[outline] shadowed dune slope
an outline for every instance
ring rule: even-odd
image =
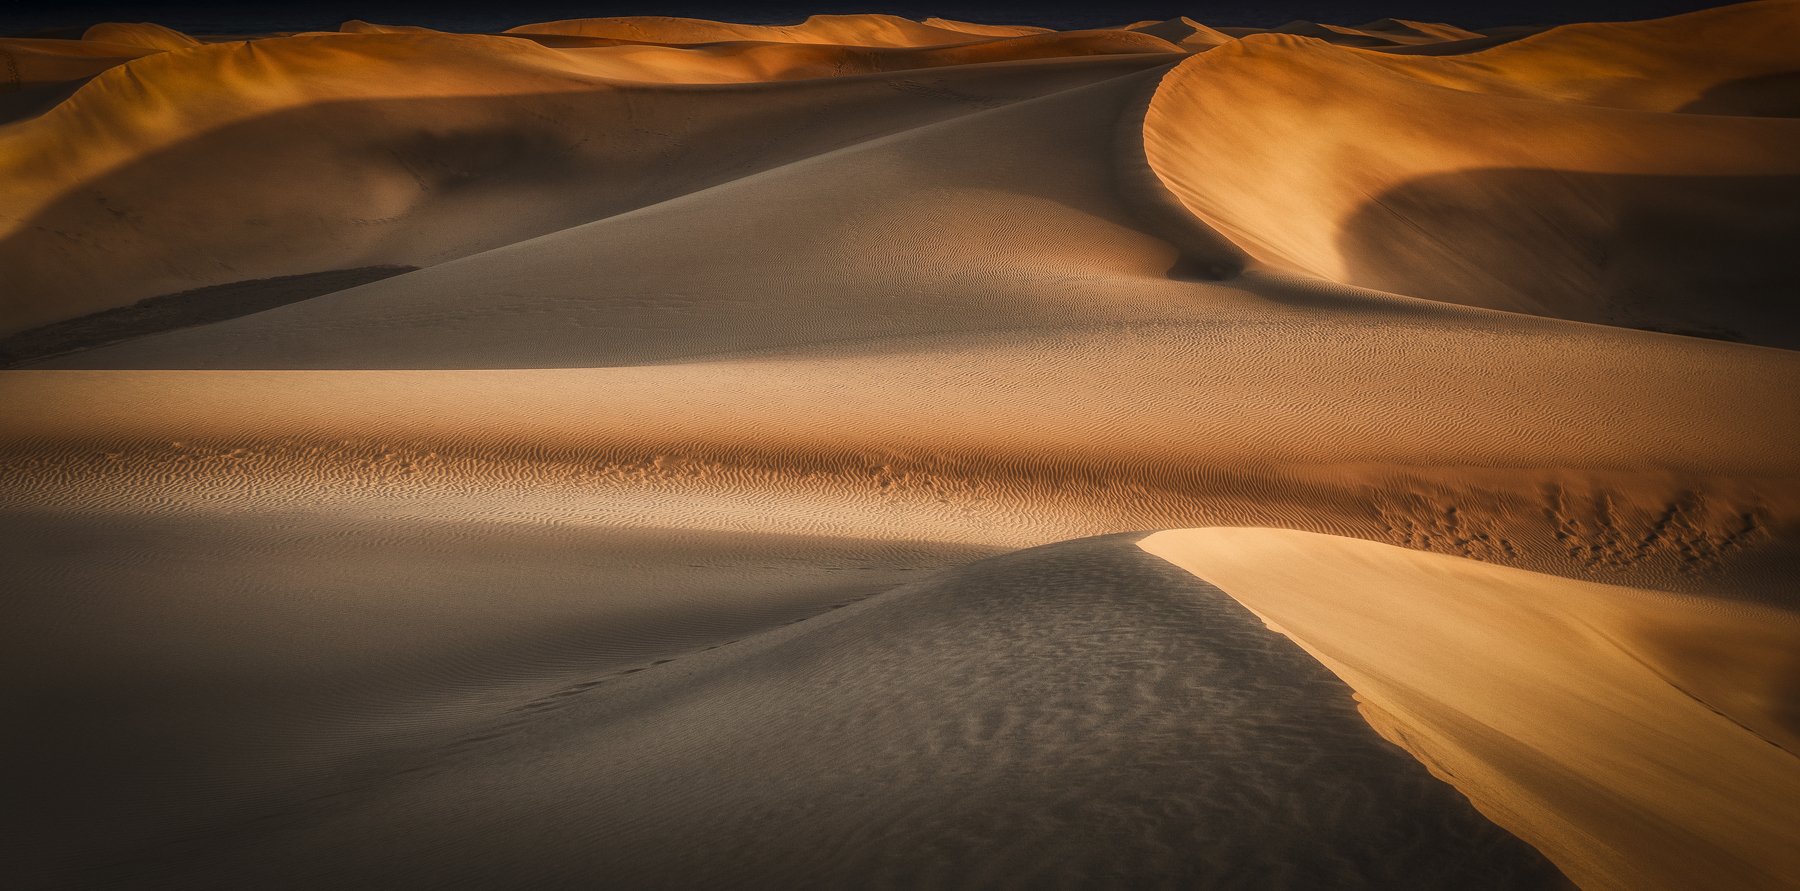
[[[642,43],[610,38],[556,35],[519,35],[543,46],[605,60],[616,77],[639,81],[682,83],[729,83],[837,77],[854,74],[1056,58],[1133,53],[1179,53],[1182,48],[1149,35],[1114,31],[1071,31],[985,39],[970,43],[917,47],[874,47],[758,41],[732,41],[691,46]]]
[[[142,47],[71,40],[0,37],[0,131],[51,110],[69,98],[87,80],[103,71],[153,52]]]
[[[1010,554],[937,575],[800,624],[626,674],[599,675],[519,702],[509,721],[464,725],[471,741],[455,752],[418,753],[427,770],[394,773],[298,809],[277,823],[242,825],[189,855],[176,845],[152,860],[93,870],[205,888],[248,882],[271,888],[343,883],[411,888],[570,884],[803,886],[1117,882],[1217,886],[1253,878],[1259,886],[1561,888],[1561,876],[1536,853],[1482,818],[1463,797],[1380,737],[1357,715],[1349,690],[1323,667],[1228,598],[1117,537]]]
[[[0,132],[0,173],[17,189],[0,222],[0,261],[10,272],[3,328],[17,330],[175,291],[265,277],[383,264],[426,265],[616,213],[852,142],[1157,64],[1157,55],[1136,55],[1152,37],[1026,37],[1022,55],[1058,54],[1057,40],[1131,50],[1125,57],[961,66],[932,72],[778,85],[694,87],[619,81],[638,69],[601,51],[556,51],[515,39],[448,35],[320,35],[206,47],[152,57],[108,71],[48,113]],[[723,56],[661,48],[714,75]],[[739,70],[736,78],[757,80],[767,72]]]
[[[1391,18],[1384,18],[1357,26],[1355,30],[1368,34],[1382,34],[1398,41],[1411,42],[1456,41],[1484,37],[1481,33],[1445,23],[1424,22]]]
[[[1784,352],[1475,310],[1254,272],[1223,283],[1172,278],[1180,253],[1123,193],[1130,169],[1113,138],[1157,73],[1145,72],[864,142],[605,220],[253,316],[69,356],[49,364],[60,368],[241,369],[241,373],[15,374],[6,383],[25,415],[10,441],[23,494],[73,472],[80,489],[130,477],[155,490],[235,488],[301,443],[344,443],[279,473],[424,493],[479,454],[483,485],[544,491],[551,511],[579,510],[596,492],[634,500],[673,490],[721,500],[782,489],[850,528],[900,535],[899,504],[926,510],[910,521],[939,539],[1017,546],[1108,531],[1234,522],[1339,532],[1540,568],[1681,587],[1789,542],[1796,516],[1796,367]],[[1788,597],[1764,579],[1740,578],[1759,597]],[[996,231],[994,218],[1032,219],[1028,233]],[[237,459],[170,465],[191,450]],[[583,494],[560,501],[552,493],[570,473]],[[116,452],[91,483],[76,469]],[[669,459],[643,479],[628,469]],[[691,522],[657,507],[659,523]],[[389,457],[359,468],[361,452]]]
[[[577,522],[522,525],[513,517],[427,516],[396,503],[372,512],[322,510],[293,504],[272,510],[77,518],[34,509],[0,510],[1,552],[22,593],[0,606],[7,642],[0,696],[33,731],[7,748],[41,768],[9,786],[7,877],[17,887],[41,887],[17,871],[28,866],[84,887],[147,887],[141,860],[180,855],[195,838],[280,825],[255,820],[302,809],[469,746],[567,699],[556,694],[799,620],[942,568],[985,556],[989,549],[800,535],[598,528]]]
[[[152,298],[129,305],[43,326],[0,339],[0,367],[16,367],[156,333],[208,324],[327,294],[408,271],[411,267],[377,266],[266,279],[201,288]]]
[[[1190,59],[1164,77],[1145,118],[1145,151],[1152,167],[1187,208],[1266,264],[1327,279],[1415,296],[1577,320],[1713,334],[1772,345],[1795,346],[1794,272],[1777,247],[1800,233],[1800,120],[1676,113],[1718,87],[1800,64],[1800,5],[1785,1],[1750,4],[1652,23],[1562,28],[1473,55],[1435,58],[1371,54],[1291,37],[1252,37]],[[1683,24],[1731,40],[1731,54],[1691,41]]]
[[[1300,21],[1293,22],[1271,29],[1267,33],[1290,34],[1318,39],[1341,46],[1383,49],[1398,47],[1420,46],[1483,39],[1485,35],[1446,24],[1416,22],[1389,18],[1356,27]]]
[[[1550,29],[1549,26],[1519,26],[1493,29],[1488,35],[1471,38],[1386,47],[1380,48],[1382,52],[1395,55],[1430,56],[1457,55],[1478,52],[1514,42]]]
[[[1162,21],[1152,21],[1131,25],[1127,30],[1148,34],[1167,40],[1191,51],[1209,48],[1236,39],[1224,33],[1184,16]]]
[[[605,369],[305,372],[13,371],[0,382],[17,415],[6,427],[6,499],[24,504],[55,497],[66,511],[173,509],[181,504],[316,501],[356,505],[419,497],[453,512],[481,513],[510,498],[523,513],[711,529],[769,522],[776,503],[801,533],[826,529],[1014,547],[1105,531],[1231,522],[1311,528],[1575,574],[1691,589],[1739,566],[1740,595],[1793,602],[1779,574],[1760,574],[1758,558],[1791,554],[1800,497],[1795,485],[1796,371],[1785,352],[1602,328],[1560,330],[1552,323],[1449,326],[1354,312],[1274,311],[1254,303],[1192,323],[1148,322],[856,343],[747,358]]]
[[[0,37],[0,97],[17,91],[56,85],[81,82],[105,70],[154,52],[140,46],[121,44],[105,44],[85,41]]]
[[[48,48],[0,134],[0,353],[36,364],[0,373],[0,707],[26,728],[2,826],[28,888],[972,887],[1633,888],[1777,887],[1796,873],[1800,520],[1800,355],[1793,316],[1800,146],[1790,108],[1796,0],[1773,0],[1647,23],[1475,33],[1394,19],[1303,36],[1208,28],[1187,18],[1078,33],[854,15],[759,27],[656,18],[578,20],[483,36],[374,25],[161,50],[81,41]],[[119,39],[171,43],[156,29],[114,28]]]
[[[1018,25],[996,25],[953,20],[936,17],[928,17],[920,22],[925,26],[986,37],[1009,37],[1048,33],[1053,33],[1054,29],[1034,26]]]
[[[1301,20],[1287,23],[1263,32],[1270,34],[1287,34],[1314,39],[1341,46],[1371,48],[1401,45],[1402,41],[1385,34],[1372,34],[1348,27]]]
[[[1212,291],[1165,277],[1176,252],[1141,225],[1115,187],[1114,153],[1121,116],[1156,73],[1116,74],[1100,84],[965,116],[827,153],[640,210],[456,261],[387,282],[239,320],[224,328],[194,330],[70,358],[81,367],[303,368],[591,366],[625,364],[852,339],[1147,319],[1187,320]],[[987,225],[996,216],[1033,219],[1031,231],[1004,231]]]
[[[1800,867],[1800,619],[1795,613],[1546,576],[1352,539],[1259,529],[1204,529],[1158,533],[1141,546],[1216,584],[1318,658],[1358,691],[1370,721],[1470,796],[1483,811],[1537,846],[1586,889],[1787,888]]]

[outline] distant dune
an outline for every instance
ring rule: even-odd
[[[0,610],[0,699],[21,724],[8,887],[1083,886],[1782,889],[1799,870],[1800,434],[1800,0],[1762,0],[1658,21],[1485,31],[1404,19],[1223,29],[1186,16],[1079,32],[856,14],[761,26],[661,17],[573,19],[474,35],[350,19],[336,31],[225,39],[115,22],[72,40],[0,40],[0,547],[13,587]]]
[[[1749,93],[1777,111],[1795,91],[1789,73],[1800,38],[1800,7],[1750,3],[1644,26],[1572,25],[1469,55],[1409,58],[1346,51],[1298,38],[1257,36],[1193,58],[1168,73],[1151,104],[1144,131],[1150,165],[1187,207],[1263,263],[1331,280],[1420,297],[1590,322],[1705,334],[1793,348],[1800,278],[1777,246],[1800,228],[1799,119],[1747,115],[1760,101],[1741,98],[1729,116],[1705,113],[1710,96]],[[1700,32],[1733,48],[1725,54],[1692,37]]]
[[[985,38],[1018,36],[1040,32],[1044,29],[976,26],[939,19],[918,22],[891,15],[815,15],[794,26],[748,25],[685,18],[646,16],[580,19],[524,25],[509,29],[508,34],[563,34],[596,37],[610,37],[675,46],[738,41],[871,47],[925,47],[968,43]]]
[[[16,189],[0,220],[0,261],[12,272],[4,328],[17,330],[168,293],[250,279],[383,264],[425,265],[521,240],[673,197],[790,160],[969,110],[990,107],[1153,64],[1174,47],[1143,34],[1083,33],[992,40],[972,46],[899,51],[736,44],[699,49],[642,46],[553,49],[515,38],[437,34],[325,34],[207,46],[153,56],[106,71],[57,107],[0,132],[0,172]],[[991,63],[1042,59],[1043,71]],[[891,71],[902,75],[806,79]],[[951,65],[942,75],[912,72]]]

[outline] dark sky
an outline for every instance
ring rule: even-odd
[[[933,15],[978,21],[1037,24],[1061,28],[1114,25],[1133,20],[1187,15],[1211,24],[1270,26],[1297,19],[1354,24],[1385,16],[1450,22],[1467,26],[1649,18],[1723,4],[1692,0],[1489,0],[1179,0],[1036,0],[834,0],[733,3],[711,0],[488,0],[479,3],[465,0],[311,0],[307,2],[225,2],[221,0],[142,0],[0,0],[0,33],[18,34],[47,29],[77,28],[100,21],[154,21],[187,31],[218,33],[330,28],[349,17],[467,31],[493,30],[527,22],[589,16],[652,14],[691,16],[745,22],[792,23],[812,13],[884,12],[919,18]]]

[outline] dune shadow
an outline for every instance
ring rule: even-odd
[[[904,87],[924,76],[864,75],[740,84],[609,84],[564,92],[324,101],[275,110],[180,138],[91,178],[69,182],[0,239],[0,267],[9,273],[0,304],[16,328],[202,286],[375,264],[428,266],[642,208],[810,157],[994,105],[1009,104],[1146,64],[1136,56],[1087,65],[930,68],[929,78],[947,89],[919,92]],[[16,114],[29,114],[54,96],[21,101]]]
[[[1800,176],[1688,176],[1602,174],[1543,169],[1486,169],[1423,177],[1390,189],[1358,209],[1341,227],[1337,245],[1350,284],[1419,297],[1566,319],[1791,349],[1800,348],[1800,267],[1792,248],[1800,239]]]
[[[133,304],[31,329],[0,338],[0,368],[8,368],[154,334],[232,319],[354,287],[410,271],[417,267],[379,265],[243,281],[193,289],[138,301]]]
[[[1381,47],[1379,51],[1394,55],[1419,56],[1448,56],[1473,54],[1531,37],[1549,30],[1549,26],[1514,26],[1491,30],[1483,36],[1430,43]]]
[[[1800,117],[1800,70],[1729,81],[1716,85],[1677,111],[1683,113],[1696,114],[1787,118]]]
[[[1145,144],[1146,117],[1151,102],[1161,84],[1161,77],[1147,80],[1140,92],[1122,109],[1114,136],[1112,173],[1115,193],[1144,231],[1168,242],[1179,251],[1176,260],[1164,273],[1169,279],[1179,281],[1222,281],[1240,276],[1249,264],[1249,257],[1235,243],[1191,212],[1167,187],[1148,159]]]
[[[555,689],[514,694],[498,722],[453,715],[447,747],[417,750],[404,769],[347,795],[321,795],[279,811],[279,823],[207,836],[111,871],[119,886],[286,887],[343,884],[427,889],[467,881],[482,887],[921,887],[952,877],[1009,874],[1023,887],[1562,888],[1559,870],[1367,724],[1348,685],[1223,592],[1136,546],[1137,533],[1052,544],[949,567],[776,629],[719,631],[726,643],[594,666]],[[505,773],[507,794],[492,794],[495,771]]]
[[[0,125],[9,124],[40,116],[76,93],[90,78],[81,78],[76,80],[30,85],[8,91],[0,90]]]

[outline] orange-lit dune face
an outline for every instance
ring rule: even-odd
[[[0,805],[25,856],[0,861],[7,887],[1130,887],[1783,889],[1800,870],[1800,595],[1800,0],[1762,0],[1653,21],[1489,29],[1406,19],[1229,28],[1186,16],[1080,30],[863,14],[768,26],[657,16],[568,19],[473,35],[357,18],[324,32],[195,37],[152,23],[97,23],[78,39],[0,38],[0,371],[0,701],[23,729],[18,786]]]
[[[1528,836],[1583,887],[1665,887],[1715,883],[1735,887],[1777,887],[1800,866],[1790,827],[1800,819],[1800,773],[1793,765],[1796,736],[1790,693],[1771,693],[1767,684],[1800,670],[1800,618],[1790,611],[1770,610],[1556,578],[1351,539],[1274,530],[1210,529],[1162,532],[1143,541],[1142,547],[1220,585],[1270,625],[1309,650],[1357,689],[1364,711],[1390,738],[1457,782],[1484,811]]]
[[[890,15],[816,15],[795,26],[744,25],[694,19],[647,16],[582,19],[523,25],[508,30],[512,34],[559,34],[615,38],[670,45],[686,45],[738,41],[878,47],[914,47],[962,44],[985,38],[1019,36],[1040,32],[1044,29],[976,26],[936,18],[918,22]]]
[[[1788,4],[1750,4],[1642,26],[1573,25],[1465,56],[1403,57],[1342,49],[1292,37],[1256,36],[1187,61],[1167,75],[1147,114],[1145,146],[1150,165],[1190,211],[1270,266],[1355,285],[1446,301],[1587,321],[1699,332],[1734,331],[1751,340],[1776,343],[1795,317],[1791,297],[1800,283],[1778,245],[1799,228],[1800,122],[1786,116],[1800,15]],[[1734,49],[1725,55],[1695,33],[1719,39]],[[1730,101],[1731,112],[1709,113],[1712,104]]]
[[[1177,48],[1146,34],[1100,32],[994,37],[962,34],[963,45],[916,49],[740,41],[696,47],[647,44],[553,47],[518,38],[387,31],[313,35],[192,47],[117,67],[116,58],[94,63],[99,75],[58,106],[0,131],[0,174],[10,183],[12,199],[0,213],[0,259],[14,276],[0,330],[16,330],[175,291],[259,277],[382,264],[424,265],[516,241],[704,186],[722,161],[734,171],[772,166],[788,149],[717,141],[705,135],[754,122],[775,134],[824,115],[849,119],[797,135],[802,143],[838,145],[972,107],[984,107],[1150,65]],[[850,76],[942,68],[953,69],[925,80],[902,76],[850,81]],[[298,194],[263,173],[273,167],[313,184]],[[666,159],[697,152],[716,158],[669,168]],[[774,87],[778,81],[832,79],[800,89]],[[1038,61],[1049,71],[1028,72],[1000,63]],[[94,30],[126,39],[139,32],[102,26]],[[571,191],[568,181],[615,180]],[[237,184],[228,194],[216,189],[221,178]],[[171,252],[171,236],[188,244]]]
[[[193,37],[154,23],[102,23],[89,28],[82,36],[80,43],[117,44],[138,47],[154,51],[179,51],[201,46],[202,42]]]

